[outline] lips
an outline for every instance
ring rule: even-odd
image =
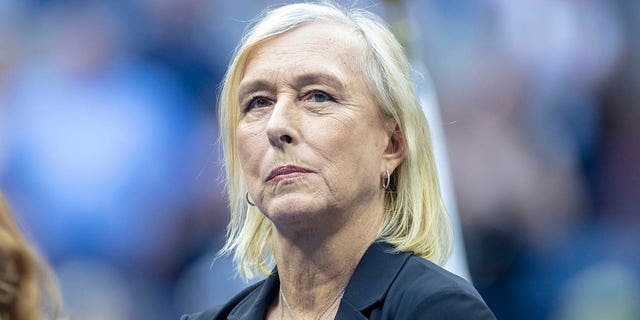
[[[291,165],[285,165],[287,166],[282,166],[274,168],[267,177],[266,181],[279,181],[297,178],[311,172],[309,170],[299,167]]]

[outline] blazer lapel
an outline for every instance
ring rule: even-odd
[[[370,246],[363,256],[355,270],[345,290],[342,303],[339,308],[337,319],[366,319],[362,314],[365,310],[378,302],[383,301],[390,286],[412,253],[402,252],[393,253],[394,247],[386,243],[380,242],[376,242]]]
[[[277,269],[274,269],[272,273],[267,278],[263,284],[259,288],[259,289],[253,292],[248,296],[230,312],[226,319],[233,320],[264,320],[266,316],[269,306],[278,293],[279,283],[279,279]]]
[[[364,320],[368,319],[361,313],[361,311],[356,308],[350,303],[343,298],[340,304],[339,308],[335,317],[335,319],[346,320]]]

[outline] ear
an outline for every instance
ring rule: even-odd
[[[388,169],[390,173],[393,173],[397,167],[401,164],[405,157],[407,145],[405,140],[404,135],[400,129],[399,125],[394,121],[390,123],[390,128],[394,128],[390,133],[389,140],[383,155],[381,166],[381,173]]]

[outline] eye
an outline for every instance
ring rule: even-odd
[[[330,95],[322,91],[316,90],[311,92],[306,96],[305,100],[313,102],[320,103],[331,101],[335,101],[333,97]]]
[[[258,96],[251,99],[246,108],[247,112],[248,111],[254,108],[262,108],[267,107],[271,105],[271,101],[265,97],[261,96]]]

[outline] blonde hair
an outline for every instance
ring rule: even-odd
[[[320,21],[345,24],[356,32],[368,48],[362,63],[363,72],[371,91],[375,96],[383,114],[395,120],[406,145],[405,158],[393,174],[391,185],[385,195],[385,211],[384,224],[377,238],[391,244],[399,251],[411,251],[416,255],[440,264],[446,262],[451,250],[452,234],[449,219],[441,197],[434,158],[427,121],[421,107],[411,76],[411,69],[402,47],[382,20],[373,14],[363,10],[353,9],[346,10],[325,2],[320,4],[302,3],[283,6],[270,11],[254,26],[248,31],[237,48],[224,79],[220,99],[219,111],[220,131],[226,168],[227,188],[230,204],[231,218],[227,232],[227,241],[221,254],[233,254],[240,274],[246,278],[253,278],[256,272],[267,276],[273,263],[270,241],[273,230],[272,224],[255,206],[248,206],[245,200],[247,189],[244,184],[235,139],[235,128],[239,121],[239,111],[238,90],[250,52],[259,44],[307,23]]]
[[[3,197],[0,192],[0,319],[15,320],[33,320],[56,319],[60,310],[61,300],[54,277],[46,264],[40,257],[32,246],[27,243],[15,222]]]

